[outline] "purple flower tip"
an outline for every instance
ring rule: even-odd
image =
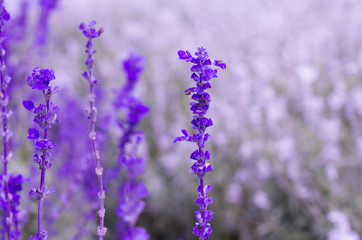
[[[27,81],[28,85],[33,89],[44,90],[49,88],[49,85],[50,81],[55,79],[54,71],[55,70],[37,67],[36,66],[30,76],[28,76]]]
[[[28,101],[24,100],[23,103],[24,108],[30,111],[32,111],[35,107],[33,102],[32,101]]]
[[[38,130],[34,128],[30,128],[28,131],[29,136],[26,138],[31,139],[38,139],[39,137],[39,132]]]
[[[123,61],[123,67],[126,73],[128,81],[130,82],[134,82],[137,81],[139,75],[144,69],[144,57],[140,55],[136,55],[132,53],[131,53],[128,58]]]
[[[92,20],[88,25],[88,27],[85,23],[81,23],[78,27],[78,29],[82,32],[84,36],[90,39],[96,38],[100,36],[104,31],[104,30],[105,29],[101,28],[98,30],[92,27],[96,25],[96,21],[94,20]]]

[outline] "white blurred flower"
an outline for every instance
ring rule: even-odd
[[[256,164],[257,177],[261,180],[264,180],[270,177],[271,175],[271,166],[268,160],[266,159],[259,159]]]
[[[277,142],[277,146],[279,151],[279,156],[280,160],[284,161],[288,159],[293,157],[295,154],[295,144],[294,139],[293,139],[290,137],[285,137]]]
[[[242,184],[232,183],[228,185],[226,191],[226,200],[230,203],[241,203],[243,198],[243,189],[241,185]]]
[[[317,77],[318,74],[316,69],[313,65],[307,64],[303,65],[302,65],[297,68],[297,73],[299,76],[305,83],[312,84]]]
[[[259,190],[255,192],[252,199],[254,205],[259,208],[264,210],[268,210],[269,209],[271,204],[267,195],[264,191]]]
[[[328,232],[327,236],[327,240],[360,240],[360,238],[358,234],[354,231],[351,228],[348,220],[348,216],[344,213],[338,210],[334,210],[328,213],[327,219],[334,224],[334,228],[333,228]]]

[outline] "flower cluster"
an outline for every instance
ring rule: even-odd
[[[92,150],[92,154],[95,161],[95,171],[98,181],[98,189],[99,209],[97,213],[100,219],[100,222],[97,230],[97,234],[100,240],[106,235],[107,229],[104,225],[105,210],[104,206],[105,192],[103,185],[103,169],[101,166],[100,158],[100,154],[96,146],[96,128],[95,124],[97,117],[97,110],[95,106],[95,100],[96,96],[94,92],[94,86],[97,85],[97,80],[94,79],[93,72],[94,55],[97,51],[93,49],[93,44],[92,40],[100,36],[103,31],[103,27],[98,30],[92,27],[97,23],[93,19],[87,26],[85,23],[81,23],[78,28],[82,32],[84,36],[88,38],[86,45],[86,49],[87,57],[85,63],[87,67],[87,71],[83,72],[82,76],[88,81],[89,85],[89,108],[86,108],[86,112],[89,114],[88,118],[91,122],[89,137],[91,141]]]
[[[127,115],[118,120],[118,124],[123,132],[119,142],[120,153],[117,168],[124,168],[126,173],[126,179],[120,187],[119,194],[120,199],[115,213],[120,217],[119,229],[123,239],[131,240],[136,239],[145,240],[149,239],[149,236],[144,228],[135,226],[139,216],[145,207],[145,202],[141,199],[148,198],[148,193],[145,184],[137,179],[145,172],[145,159],[136,156],[137,148],[142,139],[142,132],[136,129],[139,124],[144,118],[150,109],[142,103],[142,101],[132,96],[132,91],[138,80],[139,75],[143,70],[143,66],[144,60],[142,56],[131,54],[123,63],[124,70],[127,78],[127,82],[116,97],[114,101],[114,106],[116,111],[125,110]]]
[[[54,71],[50,69],[40,68],[34,68],[33,72],[27,79],[28,86],[29,86],[33,89],[41,91],[45,100],[45,104],[40,104],[36,107],[32,100],[24,100],[23,103],[24,108],[35,114],[33,122],[44,131],[42,135],[37,128],[29,128],[28,133],[28,139],[33,140],[35,147],[35,153],[33,156],[33,160],[39,167],[41,174],[39,187],[30,190],[29,195],[38,201],[38,231],[35,235],[35,237],[31,236],[29,239],[43,240],[47,238],[47,233],[43,228],[43,202],[46,196],[54,192],[54,190],[45,186],[45,176],[46,170],[52,166],[52,162],[51,155],[49,151],[55,147],[55,144],[48,137],[48,131],[54,124],[59,122],[57,115],[58,108],[51,100],[52,95],[59,91],[58,87],[53,88],[49,85],[51,80],[55,80]]]
[[[96,25],[96,21],[94,20],[87,25],[85,23],[81,23],[78,28],[83,34],[86,37],[90,39],[96,38],[100,36],[104,30],[105,29],[101,28],[97,30],[94,28],[92,27]],[[92,52],[95,53],[95,52],[96,51]]]
[[[211,118],[205,117],[210,105],[211,99],[209,94],[204,90],[211,88],[209,81],[213,78],[217,78],[217,70],[210,68],[211,64],[226,70],[226,64],[219,60],[213,61],[209,59],[207,51],[204,47],[199,47],[197,52],[195,53],[196,57],[193,57],[190,52],[181,50],[177,52],[180,59],[194,64],[190,69],[192,73],[191,78],[196,82],[196,87],[192,87],[185,90],[185,95],[191,95],[192,102],[190,104],[191,108],[190,109],[193,113],[193,119],[191,122],[196,133],[190,136],[185,129],[182,130],[183,136],[176,138],[174,142],[181,141],[197,142],[198,149],[193,152],[190,157],[194,162],[191,168],[191,172],[197,176],[200,180],[200,184],[197,189],[198,195],[196,202],[199,206],[199,210],[195,211],[196,225],[193,230],[193,234],[199,237],[200,240],[207,239],[212,231],[210,224],[208,223],[213,217],[213,212],[206,208],[213,202],[212,198],[207,197],[207,195],[213,188],[209,185],[204,185],[204,177],[206,173],[213,170],[211,163],[207,162],[210,158],[210,153],[203,150],[206,141],[210,138],[209,134],[205,132],[207,128],[213,125]]]
[[[55,79],[54,72],[52,69],[41,68],[37,67],[38,68],[35,68],[30,76],[28,76],[27,81],[28,85],[33,89],[44,90],[49,88],[50,81],[54,80]]]

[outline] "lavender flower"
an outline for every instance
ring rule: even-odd
[[[124,87],[120,91],[113,102],[116,112],[126,108],[127,116],[119,120],[118,124],[123,132],[119,145],[120,151],[118,162],[118,168],[124,167],[126,172],[127,178],[120,187],[118,208],[116,210],[116,214],[120,217],[121,221],[118,228],[123,239],[128,240],[148,240],[149,236],[146,230],[141,227],[135,227],[139,216],[145,207],[145,203],[142,199],[146,198],[148,194],[145,184],[137,180],[145,171],[145,159],[136,156],[137,147],[141,143],[143,132],[136,129],[139,124],[145,117],[149,110],[141,101],[132,96],[132,91],[138,80],[138,76],[144,69],[143,65],[144,61],[143,57],[132,54],[123,63],[123,67],[126,73],[127,81]]]
[[[4,31],[4,26],[6,22],[10,19],[10,15],[6,10],[3,5],[3,1],[0,1],[0,87],[1,119],[2,127],[1,132],[3,144],[3,151],[0,157],[3,163],[3,171],[1,181],[3,181],[3,187],[1,190],[1,196],[2,208],[5,214],[4,229],[5,234],[6,232],[6,239],[11,239],[11,226],[13,223],[13,214],[11,210],[11,205],[14,200],[10,198],[11,196],[9,182],[11,178],[8,172],[8,162],[10,161],[12,154],[8,147],[9,140],[12,135],[12,131],[8,127],[8,122],[12,112],[7,110],[7,106],[9,102],[9,97],[7,93],[8,84],[11,80],[9,76],[5,75],[5,57],[4,38],[5,40]]]
[[[30,196],[38,201],[38,232],[34,235],[36,237],[30,236],[29,240],[33,239],[38,240],[47,239],[47,232],[43,226],[43,205],[45,197],[50,194],[54,193],[54,190],[45,186],[45,178],[46,170],[52,166],[52,162],[51,155],[49,151],[55,147],[55,144],[48,137],[48,131],[54,124],[59,122],[57,117],[58,107],[50,100],[53,94],[59,91],[58,87],[51,88],[50,81],[55,79],[54,72],[55,71],[43,68],[35,68],[27,80],[29,86],[33,89],[41,91],[44,97],[45,104],[40,104],[37,108],[32,101],[27,100],[23,102],[23,106],[29,111],[35,114],[33,121],[35,123],[43,130],[43,134],[42,139],[38,128],[30,128],[28,131],[28,138],[34,142],[36,152],[33,156],[33,160],[39,167],[41,174],[39,187],[31,189],[29,193]]]
[[[97,110],[95,106],[95,98],[94,87],[97,83],[93,76],[93,71],[94,55],[97,51],[93,49],[93,44],[92,40],[100,36],[103,31],[103,27],[98,30],[92,27],[96,25],[96,21],[92,20],[87,26],[84,22],[80,24],[79,29],[88,40],[86,45],[86,49],[87,57],[85,63],[87,67],[87,71],[82,74],[84,78],[88,80],[89,85],[90,89],[89,96],[89,103],[90,101],[89,109],[87,109],[91,123],[91,130],[89,134],[89,137],[91,141],[93,155],[96,165],[95,172],[98,178],[99,190],[98,195],[100,208],[97,212],[100,219],[100,223],[98,227],[97,233],[99,237],[99,240],[102,240],[108,230],[104,226],[105,209],[104,206],[105,193],[103,185],[103,168],[101,167],[99,150],[97,150],[96,143],[96,132],[95,128],[96,116]]]
[[[212,87],[209,82],[212,78],[217,78],[217,70],[209,67],[212,64],[222,69],[226,69],[226,65],[221,61],[213,61],[208,58],[208,54],[205,47],[199,47],[194,57],[187,51],[178,51],[179,58],[186,61],[194,64],[191,68],[192,73],[191,77],[196,83],[196,87],[192,87],[185,90],[185,95],[191,95],[192,102],[190,103],[191,107],[190,109],[193,113],[193,119],[191,122],[196,133],[190,136],[185,129],[181,130],[184,135],[175,139],[174,142],[183,141],[195,142],[199,148],[191,154],[190,158],[195,161],[191,168],[190,172],[196,175],[201,180],[197,190],[199,195],[195,202],[199,205],[199,210],[195,211],[196,225],[193,229],[193,234],[198,236],[199,240],[208,239],[210,234],[212,231],[209,221],[213,219],[213,212],[206,209],[213,201],[211,197],[207,197],[207,195],[213,188],[209,185],[204,185],[204,177],[206,173],[213,170],[212,164],[207,162],[210,158],[210,153],[203,150],[205,143],[210,137],[209,133],[205,133],[205,129],[213,125],[211,118],[205,117],[209,107],[211,99],[209,94],[205,90]]]

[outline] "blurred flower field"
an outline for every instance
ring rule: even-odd
[[[14,155],[8,165],[10,175],[22,174],[25,180],[20,193],[19,217],[20,239],[27,239],[37,231],[37,202],[29,197],[29,190],[38,184],[40,172],[33,160],[34,148],[28,137],[28,129],[34,127],[32,116],[23,106],[23,100],[33,99],[38,103],[42,99],[27,86],[27,78],[36,66],[54,70],[56,79],[53,83],[61,89],[52,99],[60,109],[57,115],[59,122],[48,131],[56,146],[52,151],[52,167],[47,170],[46,184],[56,191],[44,200],[44,223],[49,239],[96,239],[98,222],[97,180],[89,137],[90,125],[85,109],[89,104],[89,84],[81,74],[87,70],[84,64],[86,39],[78,28],[81,22],[88,23],[94,20],[105,31],[93,41],[95,50],[94,75],[98,85],[95,89],[97,113],[97,142],[104,170],[106,239],[121,239],[117,211],[120,194],[119,187],[127,177],[115,171],[120,152],[120,141],[122,130],[116,120],[125,113],[115,111],[113,104],[115,97],[128,81],[121,62],[132,54],[143,55],[145,67],[134,90],[134,95],[148,107],[149,111],[137,129],[143,132],[136,154],[145,160],[145,171],[140,178],[148,192],[143,211],[139,216],[137,226],[143,227],[149,235],[149,239],[196,239],[192,230],[196,221],[195,217],[198,180],[189,172],[193,163],[189,158],[194,149],[193,144],[173,142],[183,128],[192,133],[190,99],[184,92],[191,84],[189,66],[179,60],[178,50],[188,50],[193,54],[199,46],[205,46],[211,59],[222,60],[228,65],[225,71],[219,71],[209,90],[212,99],[208,113],[214,124],[207,130],[211,137],[206,144],[214,170],[206,175],[205,180],[214,189],[208,194],[214,201],[208,208],[214,212],[210,239],[231,240],[359,240],[362,230],[362,2],[357,0],[293,0],[166,1],[162,0],[105,1],[87,0],[68,1],[64,0],[5,0],[4,5],[11,16],[4,29],[6,74],[12,77],[8,87],[9,103],[7,108],[13,112],[8,124],[13,134],[8,144]],[[1,222],[6,221],[3,209]],[[4,228],[0,228],[4,240]]]

